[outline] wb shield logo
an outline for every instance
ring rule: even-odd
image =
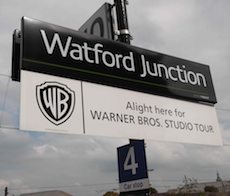
[[[36,86],[36,96],[38,105],[41,111],[46,118],[51,122],[56,125],[59,125],[65,122],[71,115],[73,111],[75,103],[75,93],[70,88],[63,84],[56,82],[46,82],[44,83]]]

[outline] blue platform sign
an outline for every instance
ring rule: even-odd
[[[119,179],[120,188],[120,192],[130,192],[135,191],[144,190],[149,188],[149,182],[147,169],[146,158],[144,142],[144,140],[131,140],[129,145],[122,146],[117,149],[118,157]]]

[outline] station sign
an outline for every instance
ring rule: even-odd
[[[116,42],[58,26],[23,17],[22,22],[21,59],[21,90],[20,129],[25,130],[72,134],[94,135],[101,136],[140,139],[213,145],[223,145],[215,109],[212,104],[216,102],[210,71],[208,66],[181,59]],[[186,100],[209,102],[208,104],[195,103]]]
[[[140,191],[147,190],[148,193],[149,191],[149,183],[147,167],[146,159],[145,148],[144,140],[132,140],[131,139],[130,144],[117,148],[118,162],[119,177],[119,181],[120,193],[124,193],[136,191]]]
[[[105,39],[55,25],[24,17],[22,20],[22,69],[25,70],[48,74],[101,84],[147,93],[169,97],[180,99],[213,103],[217,103],[215,94],[210,71],[209,66],[156,52]]]
[[[113,28],[111,10],[112,5],[108,3],[104,3],[86,22],[79,28],[79,32],[80,31],[93,35],[100,36],[100,37],[113,40],[114,38],[114,34],[113,36],[114,31]]]

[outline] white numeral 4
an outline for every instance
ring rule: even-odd
[[[134,147],[130,147],[125,160],[124,165],[124,170],[132,170],[132,175],[136,175],[136,172],[138,171],[136,171],[138,167],[138,163],[136,163],[135,158],[135,156]]]

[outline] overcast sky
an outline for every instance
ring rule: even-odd
[[[102,137],[79,136],[44,133],[32,133],[19,131],[19,109],[20,83],[12,82],[10,78],[11,68],[12,33],[15,28],[20,29],[20,20],[22,16],[26,16],[73,29],[77,29],[105,2],[101,0],[94,1],[90,0],[69,0],[65,1],[55,0],[42,0],[38,1],[32,0],[0,0],[0,127],[0,195],[3,195],[3,188],[8,185],[10,195],[42,190],[49,189],[60,189],[78,196],[93,196],[102,195],[104,192],[118,188],[118,182],[116,150],[117,147],[128,143],[128,139],[121,139]],[[230,93],[229,89],[230,79],[229,75],[230,71],[229,61],[230,57],[230,0],[140,0],[130,1],[127,9],[130,29],[133,38],[132,45],[209,65],[211,70],[214,85],[218,102],[215,106],[217,111],[220,128],[224,143],[222,147],[150,141],[146,140],[148,168],[155,170],[149,173],[150,181],[153,187],[160,191],[164,191],[170,188],[174,188],[182,183],[184,174],[190,178],[194,178],[200,181],[211,181],[216,179],[217,170],[223,179],[230,180],[230,170],[229,166],[230,160]],[[109,3],[114,3],[110,0]]]

